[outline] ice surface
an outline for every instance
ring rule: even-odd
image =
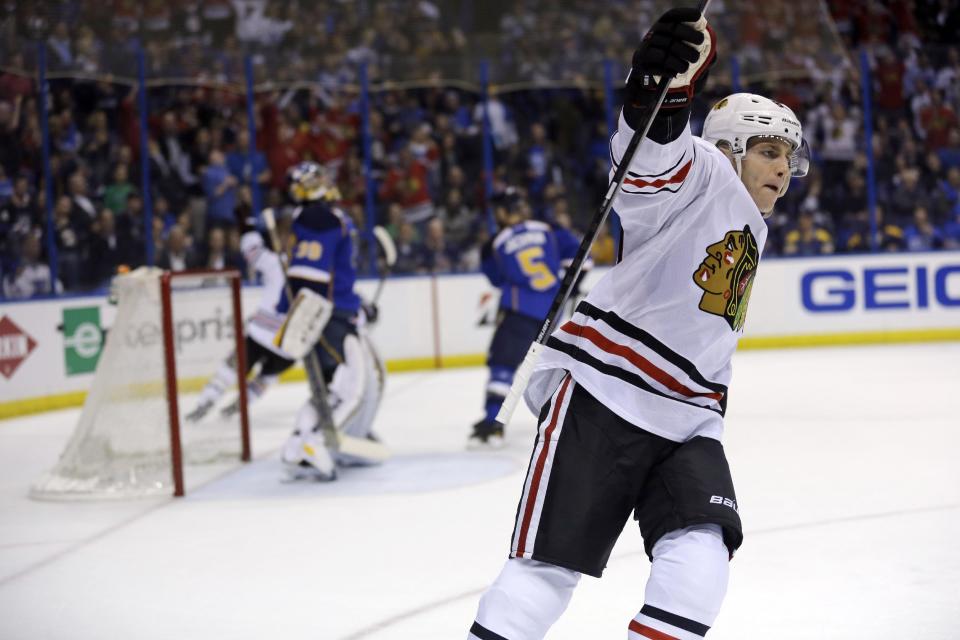
[[[139,638],[442,639],[466,637],[480,594],[506,559],[515,510],[534,432],[534,416],[519,408],[501,453],[476,454],[463,451],[470,424],[479,418],[486,372],[480,369],[391,375],[377,430],[397,456],[379,469],[349,469],[336,484],[284,483],[276,453],[307,390],[303,384],[278,386],[252,409],[255,462],[207,480],[194,473],[188,498],[95,503],[48,503],[26,499],[27,486],[56,460],[77,419],[78,409],[0,422],[0,637],[6,640]],[[957,639],[960,602],[960,343],[923,345],[749,352],[736,356],[725,439],[746,531],[745,544],[734,560],[728,597],[709,639]],[[647,563],[638,531],[629,523],[601,580],[585,578],[549,639],[624,638],[630,617],[641,607]]]

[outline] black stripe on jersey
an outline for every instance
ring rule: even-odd
[[[645,604],[640,611],[641,614],[694,634],[704,637],[711,627],[695,621],[660,609],[649,605]]]
[[[583,363],[606,375],[617,378],[642,390],[661,397],[697,408],[712,411],[722,416],[724,412],[724,406],[719,409],[694,403],[662,392],[653,387],[640,376],[615,365],[606,363],[594,357],[584,350],[571,344],[562,341],[554,337],[550,337],[547,342],[547,346],[563,353],[578,361]]]
[[[471,634],[482,640],[507,640],[507,638],[487,629],[479,624],[475,620],[470,629]]]
[[[666,360],[681,370],[695,382],[700,385],[715,392],[724,394],[724,398],[728,390],[726,386],[706,380],[699,372],[693,363],[683,357],[655,338],[649,333],[630,323],[611,311],[604,311],[597,308],[585,301],[581,301],[575,310],[595,320],[601,320],[620,333],[640,342]]]

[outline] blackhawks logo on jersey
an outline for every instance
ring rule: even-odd
[[[698,306],[702,311],[723,317],[734,331],[738,331],[743,327],[752,286],[759,259],[759,253],[756,240],[747,224],[742,231],[731,230],[727,232],[722,240],[707,247],[707,258],[703,260],[693,275],[694,282],[705,291]]]

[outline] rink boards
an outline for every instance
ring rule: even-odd
[[[768,260],[758,272],[751,296],[742,348],[755,348],[960,339],[960,252],[947,252]],[[0,304],[0,417],[81,404],[91,381],[102,346],[103,330],[111,327],[116,309],[102,295]],[[481,274],[458,275],[394,277],[385,285],[380,300],[380,321],[371,330],[375,343],[392,371],[482,364],[495,321],[497,294]],[[220,294],[180,305],[176,321],[178,373],[185,388],[195,388],[211,372],[231,335],[227,329],[228,298]],[[254,313],[261,290],[250,286],[243,291],[244,314]],[[143,326],[124,339],[157,340],[155,328]],[[368,298],[376,290],[377,280],[363,280],[358,287]],[[586,279],[584,291],[606,271],[598,268]],[[302,378],[302,372],[294,371],[288,378]]]

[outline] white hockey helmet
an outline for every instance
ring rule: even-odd
[[[802,125],[792,110],[783,104],[762,96],[748,93],[736,93],[720,100],[710,111],[704,123],[702,138],[709,143],[716,144],[722,141],[728,144],[735,161],[738,175],[741,175],[741,162],[751,139],[757,137],[775,137],[791,145],[789,164],[792,177],[803,177],[808,173],[810,161],[809,148],[802,134]],[[781,191],[781,197],[786,191],[789,183],[785,182]]]
[[[245,232],[241,237],[240,246],[241,252],[247,262],[253,264],[264,249],[264,243],[263,238],[260,232],[255,230]]]

